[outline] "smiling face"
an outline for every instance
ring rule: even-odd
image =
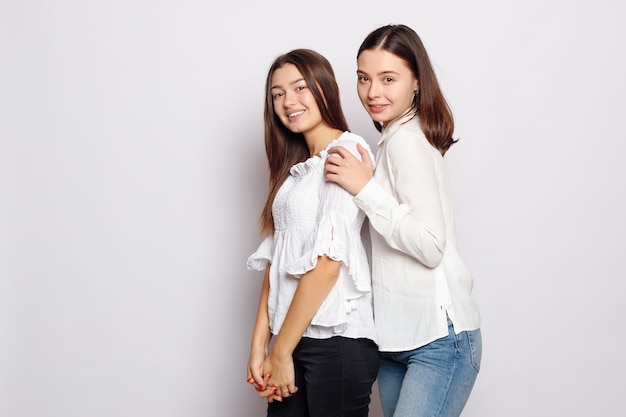
[[[381,49],[367,49],[359,54],[357,74],[358,78],[357,89],[361,103],[374,121],[388,124],[404,114],[411,108],[416,91],[419,86],[418,80],[406,62],[396,55]]]
[[[293,132],[306,134],[317,127],[323,124],[323,119],[313,95],[302,75],[295,65],[291,64],[286,64],[280,68],[276,69],[271,79],[271,93],[275,113],[286,127]]]

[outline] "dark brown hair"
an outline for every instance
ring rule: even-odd
[[[373,49],[381,49],[389,52],[404,60],[412,70],[419,83],[419,92],[414,96],[413,107],[419,117],[422,129],[429,142],[444,155],[447,151],[457,140],[453,139],[454,121],[451,110],[441,90],[426,50],[418,34],[412,29],[404,25],[399,24],[380,27],[369,34],[358,49],[357,60],[363,51]],[[373,122],[378,131],[382,130],[381,124]]]
[[[320,54],[312,50],[306,49],[296,49],[276,58],[270,68],[266,77],[265,92],[264,120],[265,130],[265,145],[270,172],[269,179],[269,192],[261,215],[259,227],[262,235],[267,235],[274,232],[274,223],[272,213],[272,205],[279,188],[288,177],[292,166],[309,158],[309,151],[302,133],[295,133],[286,128],[279,119],[274,109],[274,104],[271,89],[272,78],[275,71],[287,64],[293,64],[302,75],[315,100],[324,122],[331,127],[344,131],[349,130],[341,105],[339,90],[332,67],[328,60]]]

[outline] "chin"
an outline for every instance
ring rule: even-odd
[[[387,117],[381,117],[381,115],[377,113],[374,114],[370,113],[370,115],[371,119],[375,122],[382,123],[386,123],[388,119]]]

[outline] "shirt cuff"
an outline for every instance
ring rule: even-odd
[[[372,177],[369,181],[358,194],[353,197],[355,202],[365,213],[377,212],[379,207],[382,206],[387,196],[387,194],[380,184]]]

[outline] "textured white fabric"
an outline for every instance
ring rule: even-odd
[[[368,149],[368,144],[359,136],[345,131],[338,139],[334,141],[318,156],[314,156],[292,167],[290,176],[279,189],[272,207],[275,229],[275,234],[263,240],[256,252],[248,258],[247,267],[251,270],[264,270],[270,263],[270,291],[268,303],[270,324],[273,334],[278,334],[286,315],[301,276],[315,267],[318,256],[324,255],[341,262],[340,274],[337,282],[314,317],[304,336],[315,338],[327,338],[338,335],[355,338],[362,337],[376,340],[372,309],[371,278],[368,262],[361,237],[361,226],[366,216],[355,204],[352,196],[337,184],[325,182],[323,177],[324,163],[328,155],[327,148],[341,144],[358,157],[357,142]]]
[[[372,275],[377,333],[380,351],[409,351],[448,335],[446,313],[452,321],[456,332],[478,329],[480,325],[479,311],[471,296],[473,280],[458,253],[448,177],[444,158],[428,141],[422,131],[417,117],[408,116],[384,128],[378,147],[374,178],[355,197],[355,202],[366,212],[369,219],[372,244]]]

